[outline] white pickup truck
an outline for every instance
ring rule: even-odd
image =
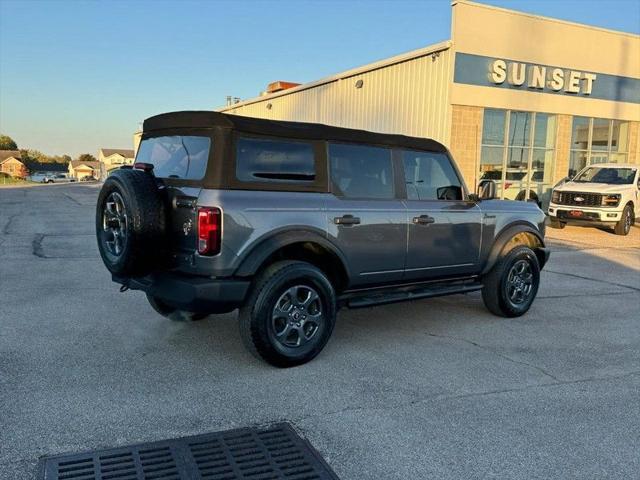
[[[634,223],[640,201],[640,166],[631,164],[594,164],[586,167],[582,170],[572,179],[567,179],[554,187],[548,212],[550,217],[552,227],[561,228],[568,224],[603,226],[613,227],[616,234],[621,235],[627,235]]]

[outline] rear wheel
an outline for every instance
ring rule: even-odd
[[[335,324],[336,312],[336,301],[334,289],[324,273],[309,263],[297,261],[283,261],[272,264],[256,279],[246,303],[240,310],[239,317],[241,337],[246,347],[254,356],[278,367],[290,367],[308,362],[320,353],[330,338]]]
[[[209,315],[205,313],[198,313],[185,311],[177,309],[168,305],[157,298],[147,293],[147,299],[152,308],[161,315],[173,321],[181,322],[202,320]]]
[[[507,317],[519,317],[528,311],[536,296],[539,287],[540,275],[539,263],[535,253],[527,246],[517,246],[507,253],[503,253],[494,266],[483,279],[482,297],[487,309],[496,315]]]
[[[623,211],[621,219],[616,223],[614,230],[616,235],[621,235],[625,236],[629,234],[631,226],[634,220],[634,215],[632,207],[630,205],[626,205]]]

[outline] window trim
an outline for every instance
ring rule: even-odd
[[[305,192],[314,192],[325,193],[329,190],[326,164],[327,162],[326,156],[322,153],[324,141],[294,138],[271,135],[265,135],[250,133],[239,130],[232,130],[229,143],[231,162],[230,168],[225,168],[225,185],[232,189],[245,190],[276,191]],[[237,170],[238,164],[237,160],[238,146],[238,140],[241,138],[253,138],[263,140],[297,143],[304,143],[310,145],[313,151],[315,174],[315,180],[312,182],[301,182],[289,181],[285,182],[271,181],[262,182],[258,181],[246,181],[240,180],[237,176]]]
[[[470,200],[468,190],[456,163],[453,159],[449,151],[442,152],[423,150],[408,148],[396,148],[399,164],[400,162],[401,181],[404,188],[404,200],[423,202],[456,202],[475,203]],[[405,151],[422,153],[441,154],[446,158],[458,180],[462,191],[462,199],[457,200],[435,199],[408,199],[408,190],[406,187],[406,177],[404,165],[403,152],[407,152]]]
[[[387,145],[380,145],[369,143],[349,142],[341,141],[325,140],[326,163],[328,175],[329,192],[339,199],[347,201],[353,200],[356,201],[393,201],[403,199],[399,195],[400,191],[398,187],[398,171],[397,162],[394,156],[395,147],[391,147]],[[391,197],[387,198],[357,197],[349,197],[345,196],[340,192],[335,191],[331,175],[331,165],[329,149],[331,144],[340,145],[344,145],[385,149],[389,151],[389,157],[391,165],[392,185],[393,193]]]

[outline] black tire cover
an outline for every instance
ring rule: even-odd
[[[128,169],[118,169],[107,178],[99,194],[96,210],[96,233],[99,251],[103,261],[108,270],[114,274],[131,277],[144,276],[160,268],[166,260],[166,212],[165,205],[156,181],[152,174],[140,170]]]

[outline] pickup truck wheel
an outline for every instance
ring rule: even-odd
[[[630,205],[626,205],[623,211],[621,219],[616,223],[614,231],[615,231],[615,234],[625,236],[629,234],[630,230],[632,224],[634,219],[634,215],[632,207]]]
[[[527,312],[536,296],[539,287],[540,275],[539,262],[534,252],[526,246],[517,246],[500,257],[495,265],[483,279],[482,298],[488,310],[496,315],[506,317],[518,317]]]
[[[551,218],[550,221],[550,225],[552,228],[559,229],[563,229],[566,227],[566,223],[565,223],[553,218]]]
[[[166,304],[157,298],[147,293],[147,299],[151,307],[159,314],[173,321],[182,322],[202,320],[209,315],[205,313],[198,313],[179,310]]]
[[[283,261],[272,264],[256,279],[245,305],[240,309],[239,320],[241,337],[246,347],[254,356],[278,367],[289,367],[303,364],[311,360],[320,353],[330,338],[335,324],[336,312],[336,297],[332,284],[321,270],[310,264],[298,261]]]

